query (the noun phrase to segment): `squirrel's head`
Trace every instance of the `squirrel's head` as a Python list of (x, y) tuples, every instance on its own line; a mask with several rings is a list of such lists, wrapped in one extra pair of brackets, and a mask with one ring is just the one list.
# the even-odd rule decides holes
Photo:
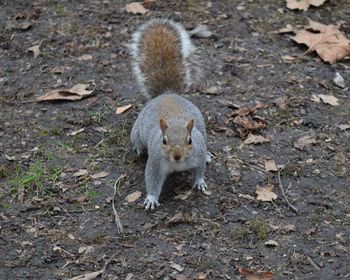
[(160, 126), (162, 133), (163, 138), (161, 147), (162, 155), (168, 157), (171, 161), (176, 162), (182, 162), (190, 156), (192, 151), (192, 141), (191, 134), (194, 124), (194, 120), (192, 119), (188, 121), (186, 125), (182, 126), (169, 126), (164, 119), (160, 119)]

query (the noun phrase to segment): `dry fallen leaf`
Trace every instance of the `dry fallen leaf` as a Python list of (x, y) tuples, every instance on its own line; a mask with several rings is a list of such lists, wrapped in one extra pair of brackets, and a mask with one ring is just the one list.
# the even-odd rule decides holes
[(106, 177), (110, 174), (108, 172), (102, 171), (100, 172), (99, 172), (95, 174), (91, 175), (92, 180), (93, 179), (97, 179)]
[(303, 28), (305, 30), (299, 30), (295, 32), (296, 34), (292, 39), (300, 44), (305, 44), (309, 47), (306, 53), (316, 51), (323, 60), (332, 64), (341, 59), (345, 57), (350, 55), (350, 42), (339, 30), (337, 26), (333, 25), (326, 25), (309, 19), (309, 25)]
[(136, 191), (126, 196), (125, 200), (129, 203), (132, 203), (136, 201), (142, 196), (142, 192), (138, 191)]
[(37, 101), (49, 101), (64, 100), (68, 100), (72, 101), (79, 100), (93, 93), (94, 90), (88, 90), (86, 89), (90, 86), (86, 84), (78, 84), (69, 89), (60, 89), (52, 90), (43, 95), (36, 98)]
[(86, 169), (80, 169), (71, 176), (76, 177), (80, 177), (85, 175), (88, 174), (88, 170)]
[(172, 268), (180, 272), (181, 272), (185, 269), (178, 264), (174, 263), (173, 263), (169, 266)]
[(299, 149), (302, 150), (306, 147), (310, 145), (316, 144), (317, 142), (316, 138), (316, 134), (313, 132), (309, 132), (301, 137), (296, 141), (294, 143), (294, 147)]
[(182, 192), (176, 195), (174, 199), (177, 200), (186, 200), (190, 195), (191, 197), (192, 191), (192, 189), (189, 189), (189, 190)]
[(84, 131), (85, 129), (86, 128), (81, 128), (81, 129), (68, 133), (67, 136), (74, 136)]
[(320, 6), (325, 2), (328, 0), (286, 0), (287, 4), (287, 7), (290, 9), (297, 9), (307, 11), (310, 6), (316, 6), (316, 7)]
[(131, 109), (133, 105), (131, 104), (129, 104), (121, 107), (117, 107), (116, 112), (116, 114), (120, 114), (130, 109), (130, 107)]
[(70, 280), (93, 280), (97, 278), (99, 276), (104, 272), (104, 269), (102, 269), (97, 271), (96, 271), (77, 276), (74, 277), (69, 279)]
[(244, 142), (244, 144), (259, 144), (263, 143), (271, 141), (269, 140), (271, 139), (262, 136), (260, 135), (249, 134), (247, 138)]
[(265, 165), (265, 169), (267, 172), (272, 171), (278, 171), (278, 168), (274, 160), (270, 159), (271, 160), (265, 160), (264, 165)]
[(173, 224), (179, 223), (185, 221), (185, 218), (182, 212), (178, 212), (180, 213), (177, 213), (169, 219), (167, 223), (168, 225)]
[(264, 187), (257, 186), (256, 188), (257, 200), (262, 201), (272, 202), (273, 200), (277, 199), (277, 195), (272, 191), (274, 187), (272, 184), (269, 184)]
[(39, 45), (35, 45), (27, 49), (27, 52), (33, 52), (34, 59), (38, 57), (40, 53), (40, 45), (38, 44)]
[(125, 8), (128, 13), (139, 14), (146, 14), (149, 10), (145, 8), (141, 2), (131, 2), (133, 3), (126, 4)]
[(238, 269), (241, 275), (246, 277), (247, 280), (271, 280), (273, 276), (272, 272), (256, 271), (251, 269), (241, 268), (243, 267), (238, 267)]
[(339, 105), (338, 100), (335, 96), (331, 95), (317, 94), (319, 95), (313, 94), (311, 98), (311, 100), (316, 102), (319, 103), (321, 101), (326, 104), (332, 105), (333, 106), (337, 106)]

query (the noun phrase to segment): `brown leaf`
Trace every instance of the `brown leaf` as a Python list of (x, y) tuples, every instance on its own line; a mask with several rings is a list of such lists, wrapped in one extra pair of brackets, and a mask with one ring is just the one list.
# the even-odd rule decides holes
[(310, 6), (316, 6), (316, 7), (320, 6), (325, 2), (328, 0), (286, 0), (287, 2), (287, 7), (290, 9), (297, 9), (307, 11)]
[(133, 3), (126, 4), (125, 8), (128, 13), (137, 14), (146, 14), (149, 10), (145, 8), (141, 2), (131, 2)]
[(120, 114), (130, 109), (130, 107), (131, 109), (133, 105), (131, 104), (129, 104), (121, 107), (117, 107), (116, 112), (116, 114)]
[(85, 195), (82, 195), (76, 198), (77, 203), (78, 202), (84, 202), (89, 200), (89, 197)]
[(339, 105), (338, 100), (335, 96), (331, 95), (317, 94), (319, 95), (313, 94), (311, 98), (311, 100), (316, 102), (319, 103), (321, 101), (326, 104), (332, 105), (333, 106), (337, 106)]
[(296, 141), (294, 143), (294, 147), (300, 149), (300, 150), (304, 150), (307, 146), (312, 145), (317, 143), (316, 136), (314, 132), (309, 132), (301, 137)]
[(272, 272), (256, 271), (251, 269), (241, 268), (243, 267), (238, 267), (239, 273), (240, 271), (241, 276), (245, 276), (247, 280), (271, 280), (273, 276)]
[(247, 138), (244, 142), (244, 144), (259, 144), (263, 143), (271, 141), (269, 140), (271, 139), (262, 136), (260, 135), (249, 134)]
[(267, 172), (272, 171), (278, 171), (278, 168), (274, 160), (272, 159), (268, 160), (265, 160), (264, 165), (265, 165), (265, 169)]
[(80, 169), (71, 176), (76, 177), (80, 177), (88, 174), (88, 170), (86, 169)]
[(39, 56), (40, 52), (40, 45), (38, 44), (39, 45), (35, 45), (27, 49), (27, 52), (33, 52), (34, 59)]
[(142, 192), (138, 191), (136, 191), (126, 196), (125, 200), (129, 203), (132, 203), (136, 201), (142, 196)]
[(273, 200), (277, 199), (277, 195), (272, 191), (274, 187), (272, 184), (269, 184), (264, 187), (257, 186), (256, 188), (257, 200), (262, 201), (272, 202)]
[(178, 212), (180, 213), (177, 213), (169, 219), (167, 223), (168, 225), (173, 224), (179, 223), (185, 221), (185, 218), (182, 212)]
[(295, 36), (291, 38), (298, 43), (305, 44), (309, 47), (306, 53), (316, 51), (323, 60), (332, 64), (341, 59), (349, 55), (350, 55), (350, 42), (339, 30), (337, 26), (333, 25), (325, 25), (321, 23), (313, 21), (309, 19), (309, 25), (303, 28), (306, 29), (297, 31)]
[(52, 90), (43, 95), (36, 98), (37, 101), (49, 101), (64, 100), (68, 100), (72, 101), (79, 100), (93, 93), (94, 90), (88, 90), (86, 89), (90, 86), (89, 85), (83, 84), (78, 84), (69, 89), (60, 89)]
[(110, 174), (108, 172), (102, 171), (100, 172), (99, 172), (95, 174), (91, 175), (92, 180), (93, 179), (97, 179), (106, 177)]

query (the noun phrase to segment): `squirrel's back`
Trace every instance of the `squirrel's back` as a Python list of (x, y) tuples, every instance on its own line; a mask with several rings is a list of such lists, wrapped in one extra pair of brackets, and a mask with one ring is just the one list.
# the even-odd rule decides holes
[(189, 35), (182, 25), (166, 19), (154, 19), (138, 27), (140, 28), (133, 34), (130, 48), (133, 58), (132, 62), (133, 70), (140, 88), (146, 95), (156, 96), (167, 90), (178, 91), (186, 90), (191, 85), (198, 82), (200, 75), (200, 69), (196, 58), (195, 49), (192, 44)]

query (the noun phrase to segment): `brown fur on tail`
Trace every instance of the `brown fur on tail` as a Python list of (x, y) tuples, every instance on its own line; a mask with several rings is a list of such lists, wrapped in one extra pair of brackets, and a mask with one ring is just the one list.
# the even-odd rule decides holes
[(156, 19), (148, 22), (140, 27), (133, 35), (132, 41), (130, 48), (133, 58), (133, 71), (136, 76), (137, 80), (142, 91), (147, 95), (156, 96), (168, 90), (178, 92), (184, 90), (190, 86), (196, 73), (196, 63), (191, 63), (195, 61), (193, 53), (194, 49), (192, 45), (188, 34), (181, 25), (169, 20), (163, 19)]
[(152, 28), (144, 35), (140, 47), (140, 51), (143, 55), (144, 59), (140, 66), (141, 71), (145, 74), (145, 85), (149, 90), (152, 95), (156, 96), (162, 93), (163, 91), (168, 90), (180, 91), (184, 88), (183, 65), (182, 61), (181, 48), (179, 41), (174, 30), (173, 30), (167, 26), (163, 26), (159, 25)]

